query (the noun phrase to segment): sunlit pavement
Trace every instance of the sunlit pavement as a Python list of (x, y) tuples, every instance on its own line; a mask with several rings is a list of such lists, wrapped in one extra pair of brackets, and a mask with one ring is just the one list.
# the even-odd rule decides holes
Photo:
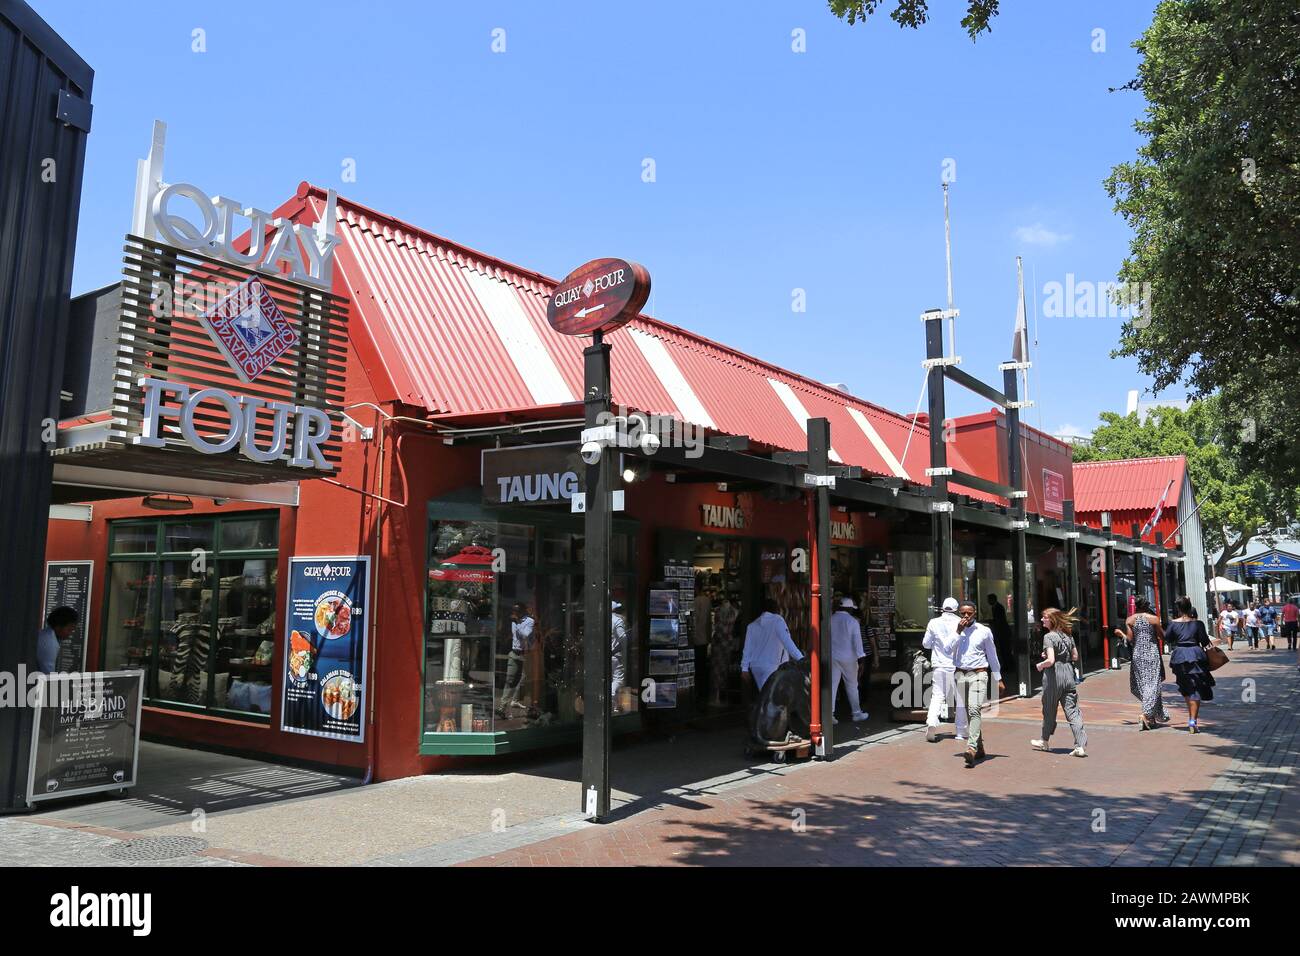
[(1081, 687), (1081, 706), (1089, 735), (1087, 759), (1070, 757), (1071, 736), (1062, 722), (1047, 754), (1030, 751), (1028, 740), (1039, 735), (1040, 699), (1006, 701), (986, 719), (987, 759), (967, 770), (949, 724), (939, 743), (926, 743), (920, 726), (891, 724), (876, 700), (869, 724), (841, 726), (834, 761), (755, 765), (743, 757), (738, 727), (615, 748), (613, 762), (615, 819), (606, 824), (586, 823), (578, 812), (578, 761), (571, 757), (535, 757), (485, 771), (431, 775), (360, 787), (354, 779), (148, 744), (141, 764), (158, 770), (127, 798), (50, 805), (37, 815), (0, 818), (0, 865), (175, 866), (288, 865), (949, 865), (1293, 865), (1300, 861), (1300, 805), (1292, 782), (1300, 745), (1297, 735), (1300, 683), (1291, 652), (1238, 650), (1217, 677), (1216, 699), (1202, 710), (1202, 734), (1186, 734), (1184, 705), (1171, 682), (1164, 686), (1170, 726), (1140, 734), (1126, 670), (1090, 675)]
[(1172, 683), (1164, 685), (1171, 725), (1151, 732), (1137, 732), (1138, 704), (1129, 694), (1127, 670), (1092, 675), (1080, 686), (1089, 757), (1072, 758), (1069, 728), (1060, 723), (1049, 753), (1033, 752), (1027, 742), (1040, 734), (1041, 699), (1009, 701), (986, 724), (988, 757), (972, 769), (965, 768), (961, 745), (948, 734), (932, 745), (916, 732), (739, 791), (701, 798), (692, 807), (667, 807), (473, 861), (479, 865), (989, 865), (1291, 865), (1300, 862), (1294, 775), (1300, 748), (1296, 725), (1300, 686), (1292, 652), (1234, 652), (1232, 663), (1217, 673), (1216, 700), (1202, 709), (1200, 735), (1185, 732), (1186, 710)]

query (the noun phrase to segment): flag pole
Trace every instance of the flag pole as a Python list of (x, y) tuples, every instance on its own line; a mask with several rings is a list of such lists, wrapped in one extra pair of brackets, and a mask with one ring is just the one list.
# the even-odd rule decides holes
[(956, 357), (955, 338), (955, 317), (953, 313), (953, 292), (951, 256), (950, 227), (948, 193), (948, 182), (942, 183), (944, 202), (945, 234), (945, 245), (947, 280), (947, 302), (949, 335), (950, 357)]

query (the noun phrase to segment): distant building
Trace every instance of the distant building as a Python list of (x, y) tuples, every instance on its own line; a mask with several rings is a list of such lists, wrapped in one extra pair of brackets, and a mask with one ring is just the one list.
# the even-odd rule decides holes
[(1127, 392), (1125, 415), (1137, 413), (1140, 419), (1145, 419), (1153, 409), (1164, 407), (1186, 410), (1191, 403), (1186, 399), (1154, 399), (1146, 401), (1140, 401), (1140, 390), (1132, 389)]
[(1187, 555), (1184, 564), (1187, 592), (1203, 620), (1209, 620), (1206, 588), (1206, 560), (1199, 514), (1184, 455), (1155, 458), (1073, 463), (1076, 521), (1100, 529), (1107, 521), (1115, 532), (1129, 536), (1134, 523), (1143, 528), (1168, 488), (1161, 516), (1144, 540), (1154, 542), (1156, 532), (1161, 532), (1167, 546), (1179, 548)]

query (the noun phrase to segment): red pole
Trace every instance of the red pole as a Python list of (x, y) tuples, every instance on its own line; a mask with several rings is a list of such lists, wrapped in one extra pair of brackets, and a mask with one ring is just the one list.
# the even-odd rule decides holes
[(819, 692), (820, 660), (819, 650), (820, 644), (821, 604), (822, 599), (819, 572), (820, 556), (818, 546), (815, 493), (810, 492), (806, 494), (808, 509), (808, 535), (810, 559), (809, 565), (811, 584), (810, 619), (810, 641), (811, 707), (810, 734), (814, 748), (819, 747), (822, 737), (821, 697)]

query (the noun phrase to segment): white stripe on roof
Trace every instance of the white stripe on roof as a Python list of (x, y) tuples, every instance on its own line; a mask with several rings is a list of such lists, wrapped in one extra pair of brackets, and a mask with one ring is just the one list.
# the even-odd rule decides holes
[(672, 358), (662, 340), (646, 331), (627, 325), (628, 331), (652, 370), (687, 422), (710, 428), (717, 427), (696, 393)]
[[(788, 384), (768, 377), (767, 381), (779, 398), (796, 421), (801, 431), (806, 434), (808, 421), (811, 416), (794, 391)], [(833, 447), (828, 451), (830, 460), (843, 463), (843, 460)]]
[(898, 477), (911, 480), (908, 473), (871, 423), (860, 410), (852, 406), (845, 406), (849, 414), (881, 457), (894, 473)]
[(543, 405), (572, 403), (577, 400), (569, 388), (531, 321), (508, 284), (466, 268), (464, 274), (536, 404)]

